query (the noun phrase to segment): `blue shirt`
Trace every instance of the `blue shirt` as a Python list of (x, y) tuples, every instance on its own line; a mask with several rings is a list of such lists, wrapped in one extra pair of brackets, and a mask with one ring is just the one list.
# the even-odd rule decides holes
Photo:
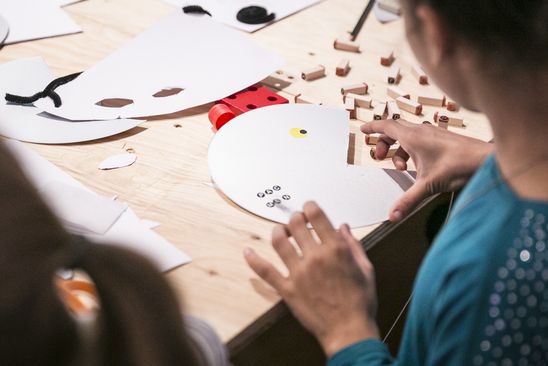
[(548, 229), (548, 202), (531, 201), (519, 198), (503, 180), (497, 166), (494, 156), (490, 156), (468, 184), (455, 205), (448, 223), (442, 231), (424, 260), (416, 280), (412, 299), (398, 356), (393, 358), (384, 344), (376, 340), (364, 340), (341, 350), (330, 358), (327, 366), (418, 365), (422, 366), (481, 365), (548, 365), (548, 254), (546, 233)]

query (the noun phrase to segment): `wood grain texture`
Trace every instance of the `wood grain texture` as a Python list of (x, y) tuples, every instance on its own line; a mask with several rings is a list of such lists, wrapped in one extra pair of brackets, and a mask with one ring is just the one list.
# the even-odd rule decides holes
[[(161, 222), (158, 232), (194, 258), (193, 263), (168, 273), (167, 277), (181, 296), (185, 310), (210, 322), (227, 343), (280, 301), (274, 291), (258, 280), (245, 263), (242, 254), (243, 247), (251, 246), (260, 254), (281, 265), (270, 245), (270, 232), (274, 224), (246, 212), (228, 200), (211, 185), (207, 167), (207, 147), (213, 135), (207, 115), (210, 104), (167, 116), (156, 117), (127, 133), (93, 142), (60, 146), (30, 145), (36, 151), (99, 193), (108, 196), (115, 195), (132, 206), (140, 217)], [(351, 30), (363, 10), (364, 2), (355, 0), (326, 0), (319, 4), (250, 35), (241, 33), (286, 59), (288, 64), (282, 69), (299, 77), (302, 71), (318, 64), (326, 65), (327, 77), (310, 82), (299, 79), (280, 93), (290, 99), (298, 93), (321, 100), (327, 105), (343, 107), (340, 88), (345, 85), (366, 82), (374, 99), (386, 101), (386, 68), (380, 65), (380, 58), (388, 50), (394, 50), (397, 65), (402, 69), (401, 87), (415, 95), (420, 91), (437, 92), (435, 86), (420, 86), (410, 74), (413, 57), (405, 42), (401, 21), (382, 26), (371, 14), (356, 41), (361, 44), (361, 54), (333, 50), (333, 41)], [(0, 50), (0, 63), (24, 57), (42, 56), (56, 74), (63, 75), (84, 70), (108, 55), (134, 36), (176, 9), (158, 0), (87, 0), (65, 8), (83, 29), (84, 33), (6, 46)], [(463, 129), (451, 128), (457, 132), (487, 140), (491, 138), (490, 128), (482, 116), (462, 110), (467, 127)], [(137, 162), (129, 168), (101, 172), (97, 166), (103, 159), (132, 148), (138, 156)], [(372, 160), (357, 121), (351, 121), (351, 132), (356, 136), (354, 164), (370, 164), (391, 168), (391, 162), (376, 162)], [(351, 70), (346, 77), (335, 76), (335, 70), (342, 57), (350, 60)], [(372, 118), (372, 110), (363, 109), (359, 118)], [(371, 231), (375, 226), (354, 231), (360, 237)], [(417, 122), (423, 119), (404, 112), (402, 117)], [(425, 114), (433, 113), (435, 108), (425, 107)]]

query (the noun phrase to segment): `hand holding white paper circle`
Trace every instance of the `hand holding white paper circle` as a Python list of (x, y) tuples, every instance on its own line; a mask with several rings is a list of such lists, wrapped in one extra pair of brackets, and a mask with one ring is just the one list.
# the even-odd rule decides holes
[(346, 223), (353, 227), (362, 227), (386, 220), (390, 208), (404, 191), (383, 169), (348, 165), (346, 161), (349, 136), (349, 123), (347, 114), (345, 110), (312, 105), (285, 104), (262, 108), (245, 113), (232, 120), (217, 132), (209, 147), (208, 158), (210, 174), (217, 187), (229, 198), (243, 208), (261, 217), (281, 223), (287, 223), (291, 214), (302, 209), (304, 203), (311, 200), (316, 201), (323, 208), (335, 226)]

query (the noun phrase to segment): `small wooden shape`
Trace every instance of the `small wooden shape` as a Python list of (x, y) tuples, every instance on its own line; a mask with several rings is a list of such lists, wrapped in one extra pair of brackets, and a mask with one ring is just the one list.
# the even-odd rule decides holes
[(449, 118), (446, 116), (441, 116), (438, 118), (435, 117), (436, 120), (437, 118), (438, 127), (445, 129), (448, 129), (449, 123)]
[(313, 98), (304, 96), (301, 94), (297, 94), (294, 98), (294, 102), (297, 104), (314, 104), (321, 105), (324, 104), (320, 101)]
[(336, 68), (336, 75), (341, 76), (346, 76), (350, 70), (350, 63), (349, 59), (342, 59)]
[(346, 95), (344, 94), (352, 93), (360, 95), (364, 95), (367, 93), (368, 89), (368, 85), (365, 83), (359, 83), (361, 84), (357, 84), (346, 86), (341, 88), (341, 94)]
[(339, 38), (334, 41), (334, 45), (333, 43), (335, 49), (340, 50), (359, 53), (360, 51), (360, 45), (357, 43), (353, 41), (347, 39), (341, 38)]
[(402, 11), (401, 4), (399, 0), (377, 0), (378, 6), (381, 9), (387, 11), (396, 15), (401, 15)]
[(451, 126), (458, 127), (465, 127), (464, 124), (464, 120), (462, 117), (452, 114), (442, 114), (438, 112), (435, 112), (433, 118), (435, 122), (440, 123), (440, 120), (442, 123), (446, 123)]
[(351, 119), (356, 119), (356, 103), (354, 98), (350, 97), (346, 97), (344, 103), (344, 108), (349, 112), (350, 118)]
[[(395, 156), (396, 150), (397, 152), (398, 147), (392, 147), (388, 150), (386, 158), (384, 159), (390, 159)], [(372, 159), (377, 160), (378, 160), (376, 156), (376, 147), (372, 147), (370, 151), (370, 155)]]
[(397, 120), (401, 118), (401, 113), (400, 109), (397, 104), (396, 101), (390, 101), (387, 103), (388, 117), (394, 120)]
[(429, 81), (428, 77), (424, 71), (421, 66), (415, 64), (415, 65), (412, 66), (411, 72), (412, 74), (417, 80), (421, 85), (427, 85)]
[(386, 112), (387, 107), (387, 103), (383, 102), (381, 102), (376, 105), (373, 110), (373, 119), (376, 120), (381, 120), (383, 119)]
[(446, 99), (445, 95), (441, 97), (429, 96), (418, 96), (417, 101), (421, 104), (425, 105), (441, 107), (445, 105)]
[(301, 76), (303, 80), (310, 81), (318, 79), (323, 77), (326, 76), (325, 69), (324, 65), (319, 65), (315, 67), (302, 72)]
[(447, 109), (448, 111), (457, 112), (460, 108), (460, 107), (456, 102), (452, 101), (447, 101)]
[(285, 88), (292, 84), (296, 77), (293, 75), (286, 73), (282, 70), (279, 70), (274, 73), (268, 76), (268, 77), (261, 81), (261, 83), (271, 88), (280, 90)]
[(387, 55), (381, 56), (380, 61), (381, 65), (386, 66), (388, 67), (392, 65), (395, 59), (393, 50), (392, 52), (391, 50)]
[(378, 142), (381, 135), (380, 133), (375, 133), (373, 134), (369, 134), (365, 136), (365, 143), (368, 145), (376, 145)]
[(372, 98), (368, 95), (360, 95), (353, 93), (348, 93), (344, 95), (343, 96), (343, 102), (349, 97), (354, 98), (356, 107), (365, 108), (371, 108), (372, 100)]
[(387, 74), (387, 83), (391, 85), (399, 83), (399, 81), (401, 77), (401, 72), (400, 68), (396, 65), (392, 65), (394, 66), (391, 66)]
[(410, 99), (410, 94), (399, 87), (394, 85), (387, 87), (387, 95), (394, 99), (396, 99), (400, 97), (403, 97), (407, 99)]
[(403, 97), (398, 97), (396, 100), (398, 106), (403, 110), (416, 115), (421, 115), (423, 106), (419, 103)]

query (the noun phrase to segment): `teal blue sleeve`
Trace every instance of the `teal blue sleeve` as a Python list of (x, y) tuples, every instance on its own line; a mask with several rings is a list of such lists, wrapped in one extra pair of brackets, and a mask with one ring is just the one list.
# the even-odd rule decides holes
[(354, 366), (369, 365), (373, 366), (380, 365), (395, 365), (394, 359), (391, 356), (385, 344), (377, 340), (365, 340), (349, 346), (338, 352), (329, 359), (328, 366)]

